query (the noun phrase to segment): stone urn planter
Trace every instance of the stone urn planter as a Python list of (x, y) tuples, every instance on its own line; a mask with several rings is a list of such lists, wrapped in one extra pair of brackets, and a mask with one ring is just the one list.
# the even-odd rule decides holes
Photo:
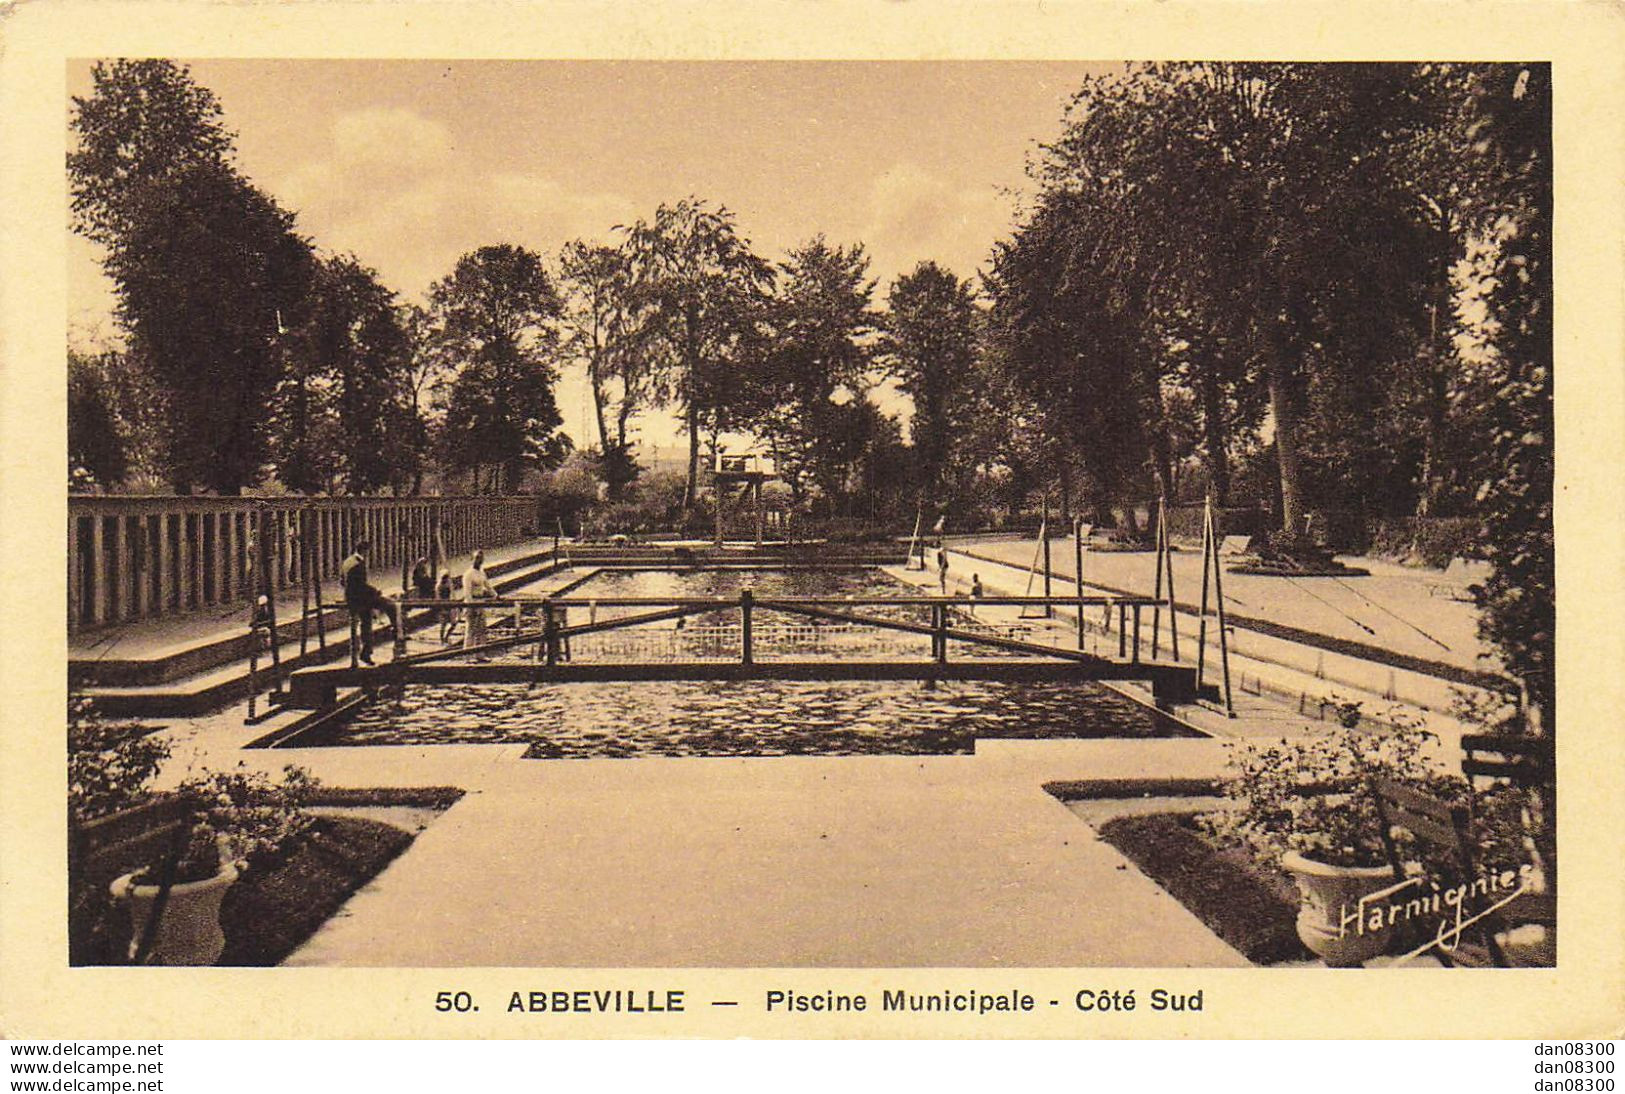
[[(214, 964), (224, 950), (225, 938), (219, 922), (219, 912), (226, 893), (239, 876), (237, 867), (227, 861), (213, 877), (197, 881), (175, 883), (171, 889), (146, 960), (148, 964), (179, 966), (205, 966)], [(110, 883), (114, 901), (129, 903), (132, 928), (129, 956), (135, 956), (159, 895), (160, 887), (155, 884), (137, 884), (134, 874), (126, 874)]]
[(1297, 933), (1306, 947), (1331, 967), (1355, 967), (1387, 951), (1395, 929), (1386, 925), (1372, 930), (1365, 909), (1383, 906), (1381, 902), (1362, 903), (1362, 898), (1394, 885), (1393, 872), (1386, 866), (1356, 867), (1338, 866), (1311, 859), (1296, 852), (1286, 852), (1281, 861), (1282, 867), (1293, 877), (1301, 896), (1300, 910), (1296, 920)]

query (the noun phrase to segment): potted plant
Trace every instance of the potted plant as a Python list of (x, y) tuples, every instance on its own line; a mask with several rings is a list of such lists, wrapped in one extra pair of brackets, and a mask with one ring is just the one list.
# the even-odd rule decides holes
[(139, 953), (142, 940), (151, 923), (153, 934), (144, 962), (159, 965), (212, 965), (225, 949), (225, 937), (218, 918), (226, 892), (241, 874), (237, 864), (222, 853), (220, 837), (206, 821), (194, 824), (174, 869), (171, 884), (166, 894), (162, 885), (163, 868), (152, 864), (115, 878), (109, 889), (116, 904), (128, 906), (131, 929), (128, 954), (133, 959)]
[[(288, 766), (279, 782), (239, 765), (239, 770), (187, 778), (172, 793), (191, 804), (192, 823), (174, 867), (171, 889), (158, 906), (170, 843), (160, 848), (149, 838), (130, 841), (155, 860), (128, 864), (136, 867), (107, 883), (104, 873), (98, 891), (111, 894), (116, 905), (127, 905), (130, 927), (129, 955), (133, 957), (155, 912), (160, 913), (146, 960), (157, 964), (212, 964), (225, 947), (218, 916), (227, 891), (243, 871), (271, 859), (288, 840), (304, 831), (313, 821), (302, 805), (316, 783), (301, 769)], [(166, 741), (145, 725), (101, 719), (85, 697), (70, 696), (68, 724), (69, 823), (80, 828), (140, 814), (129, 812), (155, 799), (150, 785), (170, 753)], [(72, 932), (81, 951), (95, 952), (88, 923), (101, 919), (103, 911), (89, 893), (79, 893), (70, 905), (70, 915), (80, 920)]]
[(1206, 818), (1210, 832), (1246, 847), (1268, 866), (1280, 868), (1293, 879), (1301, 896), (1296, 928), (1305, 946), (1333, 967), (1355, 966), (1386, 951), (1395, 928), (1370, 922), (1363, 899), (1394, 884), (1375, 803), (1369, 792), (1369, 779), (1379, 775), (1433, 791), (1447, 781), (1425, 756), (1433, 737), (1414, 716), (1390, 715), (1390, 725), (1363, 727), (1359, 702), (1338, 702), (1336, 726), (1329, 731), (1264, 745), (1243, 743), (1232, 746), (1224, 792), (1231, 806)]
[(246, 871), (271, 860), (285, 843), (307, 830), (314, 819), (303, 806), (316, 782), (302, 769), (288, 765), (280, 782), (247, 769), (186, 779), (174, 792), (195, 805), (196, 817), (174, 870), (173, 883), (160, 910), (162, 866), (153, 862), (114, 880), (110, 888), (115, 900), (129, 904), (132, 933), (130, 951), (133, 956), (155, 911), (162, 912), (147, 958), (150, 963), (170, 965), (212, 965), (224, 950), (225, 938), (219, 923), (220, 908), (231, 885)]

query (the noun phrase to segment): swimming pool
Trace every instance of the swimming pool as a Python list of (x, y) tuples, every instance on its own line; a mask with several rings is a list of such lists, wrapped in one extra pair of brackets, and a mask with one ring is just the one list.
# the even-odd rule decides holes
[[(523, 743), (532, 758), (914, 754), (970, 753), (977, 738), (1069, 738), (1189, 736), (1188, 728), (1109, 689), (1090, 684), (983, 681), (896, 682), (892, 681), (764, 682), (697, 682), (409, 685), (398, 694), (381, 697), (326, 734), (323, 744), (358, 746), (380, 744)], [(628, 596), (735, 596), (747, 586), (759, 596), (901, 596), (910, 591), (882, 571), (649, 571), (601, 573), (570, 593), (577, 598)], [(575, 658), (647, 657), (665, 647), (683, 658), (737, 657), (728, 637), (738, 614), (720, 610), (692, 620), (576, 638)], [(764, 618), (756, 628), (760, 656), (927, 656), (929, 637), (836, 625), (810, 629), (783, 616), (781, 625)], [(606, 608), (599, 619), (627, 610)]]

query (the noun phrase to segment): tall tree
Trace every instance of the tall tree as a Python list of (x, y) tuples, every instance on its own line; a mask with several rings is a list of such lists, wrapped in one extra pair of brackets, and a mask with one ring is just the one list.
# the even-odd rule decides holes
[[(1423, 313), (1415, 287), (1435, 267), (1417, 242), (1416, 205), (1389, 149), (1426, 124), (1413, 65), (1180, 64), (1135, 67), (1120, 77), (1089, 81), (1074, 102), (1064, 137), (1048, 150), (1039, 173), (1047, 194), (1088, 195), (1098, 231), (1089, 245), (1107, 257), (1096, 265), (1137, 313), (1167, 331), (1195, 320), (1196, 345), (1230, 348), (1213, 362), (1231, 376), (1239, 360), (1253, 361), (1267, 392), (1281, 487), (1283, 532), (1300, 534), (1307, 505), (1303, 459), (1312, 388), (1327, 392), (1375, 368), (1391, 375), (1414, 357)], [(1222, 385), (1208, 385), (1204, 404), (1212, 420), (1222, 408)], [(1222, 449), (1221, 436), (1212, 437), (1210, 459)], [(1379, 382), (1364, 394), (1388, 390)]]
[(283, 370), (279, 315), (297, 312), (311, 269), (310, 245), (294, 231), (293, 218), (236, 172), (230, 161), (232, 145), (213, 95), (193, 82), (187, 70), (168, 61), (122, 61), (93, 68), (94, 94), (75, 101), (72, 125), (77, 143), (68, 160), (75, 228), (105, 248), (104, 264), (119, 293), (119, 317), (136, 359), (149, 369), (161, 408), (165, 464), (177, 491), (201, 484), (230, 495), (257, 481), (268, 456), (269, 415), (265, 412)]
[(630, 452), (629, 430), (631, 421), (649, 397), (649, 380), (644, 342), (650, 329), (647, 305), (634, 288), (628, 254), (622, 249), (576, 241), (566, 244), (560, 256), (561, 283), (565, 297), (563, 348), (567, 355), (583, 364), (590, 384), (598, 434), (601, 470), (611, 498), (619, 498), (638, 470)]
[(972, 285), (931, 261), (924, 261), (894, 282), (889, 292), (882, 349), (887, 368), (914, 404), (910, 428), (920, 499), (923, 504), (939, 505), (948, 502), (951, 466), (958, 454), (956, 443), (963, 433), (977, 351), (977, 312)]
[(684, 511), (691, 513), (695, 504), (701, 429), (716, 433), (728, 428), (737, 375), (759, 344), (759, 326), (772, 281), (772, 266), (752, 251), (729, 210), (692, 197), (672, 204), (661, 204), (651, 222), (640, 221), (625, 230), (635, 289), (652, 309), (649, 344), (653, 390), (664, 403), (675, 406), (683, 416), (688, 439), (688, 459)]
[(1552, 84), (1549, 64), (1490, 66), (1481, 73), (1474, 96), (1480, 117), (1479, 173), (1485, 184), (1475, 202), (1477, 219), (1494, 233), (1494, 274), (1487, 287), (1494, 332), (1488, 370), (1495, 386), (1489, 412), (1493, 426), (1478, 494), (1492, 574), (1478, 593), (1481, 632), (1497, 646), (1525, 691), (1532, 725), (1537, 731), (1554, 732), (1556, 695), (1553, 410), (1552, 165)]
[(791, 251), (780, 267), (782, 277), (773, 304), (769, 348), (762, 355), (755, 389), (758, 408), (750, 424), (769, 437), (778, 458), (779, 472), (786, 477), (799, 501), (813, 484), (833, 503), (846, 493), (851, 472), (871, 431), (844, 409), (858, 402), (866, 389), (876, 317), (870, 308), (874, 285), (867, 275), (869, 261), (861, 245), (832, 246), (820, 235)]
[(224, 494), (236, 494), (259, 480), (269, 456), (270, 405), (286, 362), (281, 317), (299, 312), (305, 298), (312, 264), (309, 245), (293, 231), (293, 217), (234, 173), (222, 168), (201, 168), (191, 171), (185, 187), (157, 192), (137, 225), (110, 255), (107, 266), (120, 290), (120, 318), (160, 392), (166, 428), (165, 462), (179, 491), (200, 483)]
[(68, 359), (67, 395), (68, 399), (68, 448), (70, 485), (76, 488), (109, 487), (122, 482), (129, 470), (125, 428), (119, 419), (115, 399), (98, 360), (69, 350)]
[[(1089, 503), (1101, 508), (1119, 502), (1132, 525), (1134, 505), (1142, 498), (1151, 426), (1161, 417), (1148, 407), (1148, 393), (1157, 391), (1157, 362), (1148, 348), (1150, 336), (1142, 314), (1114, 274), (1110, 253), (1098, 246), (1099, 232), (1093, 203), (1081, 194), (1056, 189), (1041, 196), (1029, 218), (1011, 240), (997, 247), (986, 279), (993, 301), (990, 336), (998, 347), (993, 356), (1038, 413), (1039, 428), (1065, 453), (1076, 457)], [(1039, 484), (1047, 489), (1052, 482), (1047, 470), (1059, 467), (1060, 452), (1048, 451)]]
[(379, 283), (376, 273), (349, 255), (323, 259), (313, 283), (307, 319), (291, 341), (296, 345), (282, 394), (281, 433), (287, 458), (278, 465), (279, 475), (288, 486), (309, 490), (303, 480), (313, 478), (325, 486), (337, 477), (348, 494), (364, 494), (411, 479), (417, 468), (416, 407), (412, 397), (412, 348), (402, 312), (392, 292)]
[(448, 390), (441, 444), (449, 465), (471, 472), (489, 488), (506, 492), (515, 490), (526, 465), (553, 466), (569, 448), (569, 440), (557, 431), (562, 422), (553, 389), (557, 374), (554, 364), (558, 338), (554, 323), (563, 311), (559, 296), (538, 254), (511, 244), (485, 246), (461, 256), (452, 273), (432, 286), (429, 293), (435, 340), (450, 359), (457, 362), (457, 373)]
[(123, 60), (96, 63), (92, 68), (93, 94), (86, 98), (74, 97), (72, 127), (77, 143), (67, 156), (75, 230), (102, 246), (116, 247), (141, 223), (143, 207), (153, 191), (184, 186), (191, 170), (229, 165), (234, 154), (234, 137), (224, 126), (222, 108), (211, 91), (195, 82), (185, 66), (161, 59)]

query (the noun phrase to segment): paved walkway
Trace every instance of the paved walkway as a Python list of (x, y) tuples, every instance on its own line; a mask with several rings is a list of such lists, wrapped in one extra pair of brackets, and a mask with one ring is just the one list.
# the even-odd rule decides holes
[(1217, 744), (1205, 741), (997, 742), (974, 756), (527, 761), (514, 748), (362, 749), (275, 753), (278, 762), (303, 762), (336, 783), (456, 783), (472, 790), (288, 960), (291, 965), (343, 966), (728, 967), (905, 967), (1240, 966), (1246, 962), (1041, 788), (1048, 779), (1144, 774), (1212, 774), (1222, 760)]
[[(1223, 577), (1227, 611), (1469, 670), (1494, 669), (1489, 650), (1478, 638), (1475, 606), (1429, 590), (1444, 583), (1440, 571), (1400, 567), (1358, 558), (1345, 558), (1349, 564), (1371, 569), (1371, 576), (1292, 578), (1225, 573)], [(1084, 581), (1122, 591), (1152, 596), (1155, 585), (1155, 555), (1150, 552), (1089, 551), (1084, 560)], [(1025, 570), (1032, 565), (1038, 546), (1037, 539), (980, 541), (952, 539), (949, 550), (982, 555)], [(1181, 605), (1200, 603), (1202, 562), (1200, 550), (1185, 549), (1172, 553), (1176, 595)], [(1051, 540), (1051, 572), (1070, 581), (1075, 573), (1075, 550), (1069, 537)], [(968, 582), (974, 559), (956, 561), (954, 576)], [(1041, 574), (1033, 583), (1035, 596), (1042, 592)]]

